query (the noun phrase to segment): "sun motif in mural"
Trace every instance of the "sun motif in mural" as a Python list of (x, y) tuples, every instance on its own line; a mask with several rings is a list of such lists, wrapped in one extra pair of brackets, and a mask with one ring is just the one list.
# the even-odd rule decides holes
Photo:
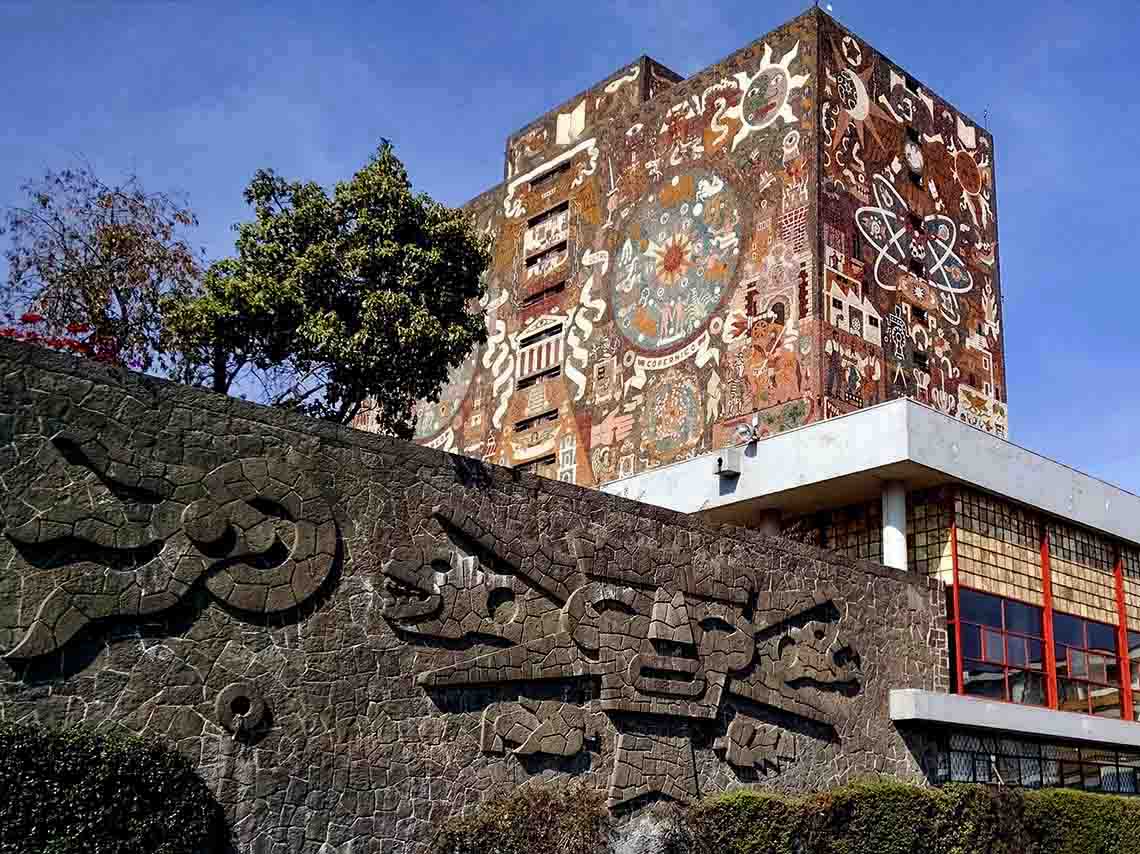
[(837, 70), (829, 76), (834, 89), (829, 85), (830, 94), (834, 94), (834, 102), (838, 110), (835, 127), (832, 133), (830, 148), (832, 152), (840, 145), (848, 130), (853, 127), (861, 148), (866, 149), (865, 137), (868, 130), (880, 147), (884, 144), (876, 125), (878, 121), (890, 123), (892, 118), (871, 99), (869, 89), (874, 70), (874, 63), (869, 64), (863, 71), (858, 72), (845, 65), (845, 53), (832, 41), (832, 49)]
[(632, 345), (645, 352), (658, 352), (679, 346), (698, 335), (725, 297), (739, 262), (742, 216), (736, 194), (719, 176), (707, 169), (694, 169), (667, 178), (655, 192), (648, 194), (617, 241), (617, 260), (611, 278), (614, 310), (620, 332)]
[(792, 124), (798, 120), (791, 103), (792, 94), (808, 82), (810, 75), (793, 73), (791, 67), (799, 52), (799, 41), (777, 62), (773, 62), (773, 51), (768, 44), (764, 43), (760, 66), (754, 73), (740, 72), (735, 75), (739, 90), (744, 93), (740, 101), (724, 114), (725, 119), (736, 119), (741, 123), (730, 147), (734, 151), (752, 133), (770, 126), (779, 121), (785, 124)]
[(953, 157), (952, 170), (954, 178), (962, 192), (961, 207), (964, 212), (969, 214), (975, 226), (986, 230), (993, 216), (991, 204), (991, 162), (988, 153), (980, 146), (976, 129), (967, 124), (959, 117), (957, 121), (957, 133), (947, 146), (947, 151)]
[(692, 241), (688, 234), (682, 233), (673, 236), (667, 240), (663, 246), (653, 245), (646, 254), (657, 260), (656, 274), (662, 281), (671, 286), (677, 283), (693, 266), (692, 255)]

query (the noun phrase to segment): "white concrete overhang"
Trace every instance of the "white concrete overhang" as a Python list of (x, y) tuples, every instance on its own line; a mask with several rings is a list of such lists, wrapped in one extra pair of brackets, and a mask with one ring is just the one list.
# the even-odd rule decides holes
[(955, 483), (969, 485), (1132, 543), (1140, 543), (1140, 497), (910, 400), (899, 399), (777, 434), (744, 446), (740, 476), (720, 478), (716, 473), (718, 453), (711, 453), (604, 484), (603, 491), (686, 513), (696, 513), (712, 522), (743, 523), (755, 520), (760, 510), (777, 508), (786, 516), (832, 508), (878, 498), (884, 480), (902, 480), (910, 490)]
[(990, 701), (974, 697), (914, 689), (893, 689), (889, 695), (889, 711), (892, 722), (931, 725), (988, 731), (997, 734), (1089, 743), (1118, 748), (1140, 748), (1140, 723), (1030, 706)]

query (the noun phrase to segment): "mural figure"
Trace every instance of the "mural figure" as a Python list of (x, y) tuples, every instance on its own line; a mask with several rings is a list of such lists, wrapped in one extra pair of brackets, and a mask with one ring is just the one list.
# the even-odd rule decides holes
[[(400, 631), (456, 639), (478, 635), (506, 639), (512, 644), (420, 674), (419, 683), (430, 693), (476, 685), (531, 684), (547, 680), (589, 680), (597, 683), (596, 698), (581, 708), (546, 700), (497, 705), (484, 713), (482, 742), (485, 750), (526, 755), (535, 752), (566, 756), (579, 752), (604, 715), (618, 731), (618, 748), (608, 790), (611, 807), (656, 793), (685, 800), (698, 794), (689, 743), (691, 723), (723, 720), (729, 698), (825, 728), (837, 702), (859, 688), (858, 655), (842, 640), (840, 615), (827, 591), (774, 592), (763, 588), (749, 571), (722, 557), (648, 549), (643, 566), (625, 566), (608, 559), (606, 538), (600, 532), (572, 531), (565, 546), (542, 539), (530, 542), (508, 527), (487, 527), (465, 507), (438, 506), (433, 511), (451, 542), (435, 552), (397, 552), (382, 568), (390, 583), (386, 616)], [(720, 741), (729, 762), (740, 767), (772, 765), (779, 737), (757, 736), (757, 726), (738, 712)], [(672, 726), (643, 735), (628, 715), (661, 717)], [(470, 544), (460, 557), (446, 558), (447, 552), (458, 553), (456, 543)]]

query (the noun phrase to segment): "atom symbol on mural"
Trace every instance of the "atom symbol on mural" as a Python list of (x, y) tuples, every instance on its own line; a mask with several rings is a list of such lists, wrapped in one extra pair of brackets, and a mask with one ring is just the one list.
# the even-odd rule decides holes
[(875, 249), (874, 275), (877, 284), (885, 290), (896, 291), (898, 271), (908, 271), (910, 259), (920, 260), (924, 268), (924, 279), (943, 294), (939, 304), (948, 322), (958, 322), (957, 296), (971, 291), (974, 283), (971, 274), (955, 251), (959, 228), (952, 219), (940, 214), (927, 215), (922, 221), (922, 230), (925, 240), (916, 240), (917, 235), (908, 224), (909, 208), (889, 180), (877, 174), (872, 181), (876, 205), (861, 207), (856, 211), (856, 224), (863, 236)]

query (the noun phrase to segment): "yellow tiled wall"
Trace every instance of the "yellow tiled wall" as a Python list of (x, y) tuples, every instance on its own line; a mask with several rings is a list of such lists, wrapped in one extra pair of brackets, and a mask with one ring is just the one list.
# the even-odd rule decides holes
[(1048, 524), (1051, 588), (1054, 610), (1117, 625), (1118, 619), (1115, 597), (1115, 546), (1106, 538), (1087, 529), (1052, 521)]
[(1128, 627), (1135, 631), (1140, 629), (1140, 550), (1125, 546), (1121, 550), (1124, 572), (1124, 595)]
[(1043, 604), (1043, 589), (1040, 559), (1041, 527), (1034, 516), (1020, 508), (985, 494), (964, 489), (959, 491), (954, 505), (958, 534), (959, 582), (965, 586), (1035, 604)]
[(910, 571), (926, 575), (938, 575), (943, 582), (948, 584), (953, 582), (953, 563), (950, 531), (952, 519), (952, 509), (951, 498), (940, 489), (924, 492), (915, 492), (908, 496), (908, 557)]

